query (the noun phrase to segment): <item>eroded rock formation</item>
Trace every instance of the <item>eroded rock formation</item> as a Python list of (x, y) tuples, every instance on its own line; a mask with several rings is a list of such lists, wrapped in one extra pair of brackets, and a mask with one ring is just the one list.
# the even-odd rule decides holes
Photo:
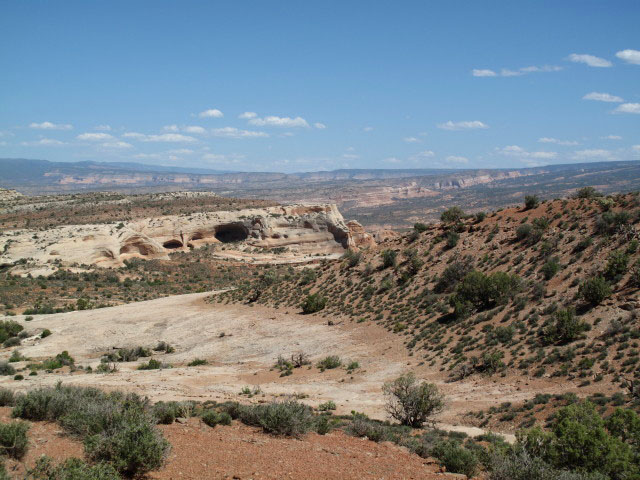
[(240, 249), (248, 247), (270, 249), (281, 247), (293, 256), (341, 255), (346, 248), (360, 248), (374, 245), (373, 240), (357, 222), (346, 223), (335, 205), (331, 204), (315, 205), (294, 205), (221, 212), (208, 212), (179, 216), (169, 216), (112, 224), (62, 226), (43, 231), (22, 230), (5, 233), (0, 239), (0, 264), (10, 264), (25, 259), (41, 264), (58, 260), (64, 264), (96, 264), (104, 266), (119, 266), (128, 258), (168, 258), (169, 252), (199, 247), (206, 244), (230, 244)]

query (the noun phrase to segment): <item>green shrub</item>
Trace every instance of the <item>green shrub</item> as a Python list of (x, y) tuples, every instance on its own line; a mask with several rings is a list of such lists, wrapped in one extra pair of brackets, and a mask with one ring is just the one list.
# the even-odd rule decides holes
[(6, 376), (15, 374), (15, 368), (6, 361), (0, 361), (0, 375), (2, 375)]
[(576, 318), (574, 309), (570, 308), (569, 309), (556, 311), (554, 315), (555, 319), (554, 323), (545, 328), (544, 333), (545, 342), (549, 344), (567, 344), (578, 339), (582, 333), (588, 329), (588, 325), (584, 322)]
[(139, 346), (134, 348), (122, 348), (118, 349), (117, 354), (118, 361), (125, 362), (130, 362), (138, 360), (141, 357), (150, 357), (152, 354), (150, 349)]
[(196, 366), (208, 365), (208, 364), (207, 360), (198, 358), (197, 358), (189, 362), (187, 366), (191, 367)]
[(627, 272), (628, 268), (629, 255), (622, 251), (614, 251), (609, 254), (607, 264), (604, 271), (604, 277), (608, 280), (614, 283), (617, 283), (623, 275)]
[(155, 428), (149, 416), (141, 408), (130, 408), (123, 411), (119, 417), (101, 433), (89, 436), (85, 440), (85, 449), (89, 458), (96, 462), (107, 461), (118, 471), (126, 476), (138, 476), (152, 470), (156, 470), (162, 466), (170, 448), (169, 444)]
[(501, 454), (494, 454), (491, 460), (490, 469), (489, 480), (609, 480), (607, 477), (599, 473), (582, 473), (557, 470), (540, 458), (529, 454), (525, 451), (503, 455)]
[(325, 370), (338, 368), (342, 365), (342, 361), (339, 357), (335, 355), (331, 355), (326, 357), (317, 363), (317, 367), (323, 371)]
[(454, 308), (456, 316), (460, 317), (474, 309), (480, 311), (485, 310), (499, 304), (504, 304), (518, 292), (521, 288), (521, 279), (516, 275), (503, 272), (495, 272), (489, 275), (483, 273), (478, 271), (472, 271), (466, 275), (456, 288), (456, 293), (450, 298), (450, 303)]
[(22, 325), (12, 320), (5, 321), (1, 319), (0, 324), (0, 343), (4, 343), (8, 339), (12, 337), (16, 337), (23, 329)]
[(397, 258), (397, 251), (386, 249), (381, 252), (382, 262), (382, 268), (384, 269), (392, 267), (395, 267)]
[(392, 418), (398, 420), (401, 424), (415, 428), (419, 428), (435, 414), (440, 412), (444, 407), (444, 396), (439, 391), (436, 385), (425, 382), (418, 382), (414, 374), (411, 372), (402, 376), (391, 382), (384, 383), (383, 391), (387, 399), (386, 404), (386, 409)]
[(324, 309), (327, 303), (327, 298), (323, 297), (318, 293), (314, 293), (307, 296), (303, 302), (301, 306), (304, 314), (310, 314), (315, 313)]
[(262, 427), (265, 432), (277, 435), (293, 436), (297, 437), (307, 432), (313, 427), (314, 421), (311, 409), (307, 406), (294, 400), (272, 403), (267, 405), (245, 406), (241, 409), (240, 419), (245, 423)]
[(146, 363), (140, 364), (137, 369), (140, 370), (150, 370), (166, 368), (168, 366), (155, 359), (151, 359)]
[(432, 450), (432, 455), (440, 461), (446, 468), (447, 472), (463, 474), (470, 478), (475, 474), (478, 466), (478, 460), (475, 454), (454, 440), (446, 440), (437, 443)]
[(61, 464), (55, 465), (52, 459), (42, 455), (37, 461), (35, 467), (28, 472), (28, 480), (120, 480), (122, 478), (112, 466), (106, 463), (99, 463), (95, 465), (90, 465), (80, 459), (74, 458), (70, 458), (66, 460)]
[(575, 198), (588, 199), (596, 198), (597, 197), (601, 197), (603, 194), (599, 192), (592, 186), (582, 187), (582, 188), (578, 189), (574, 195)]
[(460, 260), (457, 260), (448, 265), (438, 279), (434, 287), (434, 291), (438, 293), (443, 293), (452, 289), (469, 273), (473, 270), (473, 257), (472, 258), (469, 254)]
[(202, 421), (210, 427), (214, 427), (219, 424), (222, 425), (230, 425), (232, 420), (230, 414), (226, 412), (217, 412), (211, 409), (205, 411), (202, 415)]
[(328, 402), (323, 403), (318, 406), (318, 410), (324, 412), (334, 410), (337, 408), (335, 402), (331, 401), (326, 401)]
[(350, 249), (348, 249), (344, 254), (342, 258), (345, 260), (349, 268), (353, 268), (359, 264), (362, 258), (362, 254), (361, 252), (357, 252)]
[(593, 306), (597, 306), (598, 305), (612, 294), (612, 290), (610, 286), (604, 278), (599, 276), (595, 276), (582, 282), (578, 291), (579, 296), (588, 303)]
[(117, 392), (106, 393), (94, 388), (71, 387), (59, 384), (53, 388), (40, 388), (16, 397), (12, 416), (23, 419), (56, 421), (69, 433), (83, 438), (87, 455), (95, 461), (108, 461), (119, 471), (126, 475), (135, 476), (160, 467), (169, 447), (155, 427), (155, 420), (149, 412), (147, 402), (136, 395)]
[(418, 232), (419, 233), (421, 233), (427, 230), (428, 230), (429, 226), (428, 225), (423, 223), (418, 222), (414, 224), (414, 230)]
[(0, 448), (3, 454), (19, 460), (25, 455), (28, 448), (28, 444), (27, 431), (29, 430), (29, 426), (26, 422), (16, 421), (17, 422), (5, 423), (0, 423)]
[(2, 343), (3, 348), (8, 348), (18, 346), (22, 343), (21, 342), (20, 338), (16, 337), (10, 337)]
[(457, 206), (453, 206), (442, 213), (440, 218), (442, 222), (449, 223), (456, 223), (463, 219), (465, 215), (462, 209)]
[(555, 276), (560, 269), (560, 265), (558, 259), (554, 257), (548, 260), (543, 266), (541, 270), (545, 279), (549, 280)]
[(152, 409), (152, 413), (158, 424), (172, 424), (179, 415), (180, 417), (179, 406), (178, 402), (162, 402), (162, 401), (154, 404)]
[(610, 435), (606, 430), (604, 422), (597, 412), (593, 404), (587, 401), (564, 407), (557, 411), (552, 428), (554, 438), (550, 456), (554, 465), (559, 468), (567, 468), (571, 470), (584, 470), (590, 472), (600, 472), (615, 478), (627, 478), (627, 474), (633, 472), (638, 475), (637, 466), (631, 465), (632, 454), (628, 446), (619, 439)]
[(0, 406), (12, 406), (14, 403), (14, 393), (12, 390), (5, 388), (0, 388)]
[(459, 234), (453, 231), (449, 231), (447, 234), (446, 239), (446, 244), (447, 248), (451, 249), (455, 247), (456, 246), (458, 242), (460, 237)]
[(539, 204), (539, 198), (535, 195), (528, 195), (526, 196), (525, 197), (525, 209), (529, 210), (532, 209), (536, 208)]

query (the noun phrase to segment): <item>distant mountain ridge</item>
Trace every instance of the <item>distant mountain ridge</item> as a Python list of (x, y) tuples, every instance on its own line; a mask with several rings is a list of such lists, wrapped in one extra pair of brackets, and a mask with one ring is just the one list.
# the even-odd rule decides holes
[(70, 162), (52, 162), (47, 160), (16, 158), (0, 158), (0, 186), (5, 187), (68, 185), (76, 183), (82, 189), (86, 189), (89, 185), (117, 187), (128, 176), (129, 180), (123, 183), (127, 186), (144, 186), (178, 184), (188, 187), (203, 185), (249, 183), (268, 180), (274, 181), (287, 179), (307, 182), (376, 180), (415, 177), (450, 176), (465, 178), (485, 175), (503, 177), (499, 172), (520, 172), (524, 174), (530, 173), (568, 171), (575, 172), (596, 170), (609, 167), (617, 168), (623, 165), (640, 164), (640, 161), (598, 162), (591, 163), (551, 165), (542, 167), (490, 169), (342, 169), (335, 170), (293, 173), (289, 174), (274, 172), (248, 172), (189, 167), (178, 167), (142, 164), (131, 162), (98, 162), (92, 161)]

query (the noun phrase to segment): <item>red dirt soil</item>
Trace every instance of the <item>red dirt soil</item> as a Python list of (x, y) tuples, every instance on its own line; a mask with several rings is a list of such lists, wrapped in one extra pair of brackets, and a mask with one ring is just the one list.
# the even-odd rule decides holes
[[(309, 433), (298, 439), (268, 435), (258, 429), (235, 422), (230, 426), (209, 427), (196, 417), (183, 422), (158, 426), (172, 446), (165, 467), (146, 476), (147, 480), (209, 480), (218, 479), (259, 480), (292, 478), (297, 480), (326, 479), (445, 480), (461, 477), (445, 473), (435, 460), (422, 458), (392, 443), (376, 443), (366, 439), (351, 437), (337, 429), (324, 436), (314, 433)], [(26, 422), (31, 425), (28, 432), (29, 446), (26, 456), (20, 461), (5, 459), (5, 466), (11, 478), (23, 479), (27, 469), (31, 469), (42, 455), (51, 456), (57, 464), (71, 457), (84, 458), (82, 443), (66, 435), (57, 424), (48, 422)], [(11, 418), (10, 407), (0, 407), (0, 422), (17, 421)]]
[(209, 427), (196, 418), (191, 418), (184, 424), (176, 423), (160, 427), (165, 437), (173, 445), (166, 467), (149, 477), (159, 480), (190, 479), (194, 480), (215, 479), (252, 479), (256, 480), (293, 478), (297, 480), (308, 479), (445, 479), (450, 475), (440, 473), (440, 468), (435, 461), (421, 458), (391, 443), (378, 443), (348, 436), (339, 430), (323, 436), (312, 432), (298, 439), (276, 437), (262, 433), (259, 429), (245, 426), (236, 422), (230, 426)]

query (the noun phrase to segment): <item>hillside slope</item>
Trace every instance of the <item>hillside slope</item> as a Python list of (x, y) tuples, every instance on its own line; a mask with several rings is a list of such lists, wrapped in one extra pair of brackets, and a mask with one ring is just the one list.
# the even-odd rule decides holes
[(469, 217), (454, 208), (447, 211), (441, 224), (418, 224), (412, 233), (383, 243), (375, 250), (348, 253), (341, 261), (325, 262), (317, 269), (273, 268), (235, 291), (214, 297), (213, 301), (253, 302), (298, 308), (306, 298), (309, 310), (319, 309), (329, 321), (354, 320), (358, 322), (375, 322), (404, 337), (406, 348), (424, 364), (438, 370), (452, 382), (479, 375), (498, 376), (545, 377), (613, 393), (640, 381), (639, 357), (640, 323), (638, 319), (640, 275), (637, 226), (640, 219), (640, 198), (637, 193), (605, 197), (597, 196), (590, 188), (579, 191), (581, 197), (546, 202)]

